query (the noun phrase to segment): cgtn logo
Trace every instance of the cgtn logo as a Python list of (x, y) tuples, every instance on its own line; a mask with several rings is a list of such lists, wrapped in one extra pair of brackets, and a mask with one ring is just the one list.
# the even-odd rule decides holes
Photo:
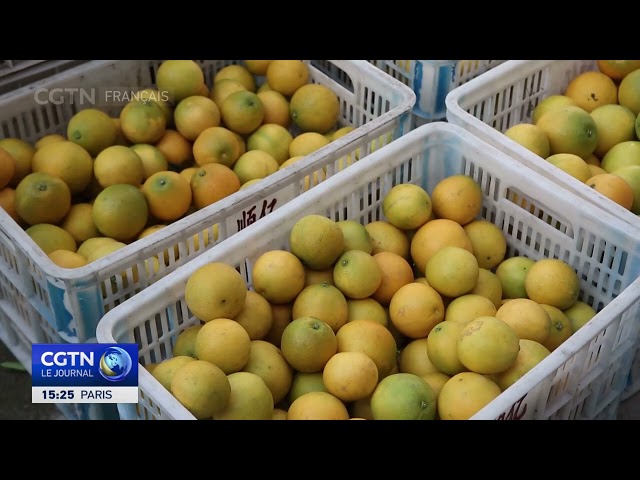
[(34, 344), (32, 351), (32, 382), (34, 402), (60, 400), (67, 401), (115, 403), (137, 403), (138, 396), (137, 345), (133, 344)]

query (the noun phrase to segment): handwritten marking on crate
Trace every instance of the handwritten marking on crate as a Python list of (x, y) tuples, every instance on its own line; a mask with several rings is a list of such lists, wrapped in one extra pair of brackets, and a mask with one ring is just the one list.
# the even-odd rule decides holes
[(526, 394), (513, 404), (512, 404), (508, 412), (504, 412), (500, 414), (496, 420), (521, 420), (525, 416), (527, 409), (527, 403), (523, 403), (528, 394)]
[(229, 217), (226, 221), (227, 231), (229, 235), (240, 231), (271, 213), (294, 198), (296, 190), (295, 185), (291, 184), (275, 194), (258, 201), (236, 214)]

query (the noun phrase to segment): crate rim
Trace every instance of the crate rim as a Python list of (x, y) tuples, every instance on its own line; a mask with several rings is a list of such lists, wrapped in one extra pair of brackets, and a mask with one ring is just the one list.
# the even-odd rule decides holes
[[(0, 234), (19, 244), (30, 259), (36, 263), (43, 273), (62, 281), (95, 280), (101, 270), (111, 269), (141, 252), (151, 250), (153, 246), (167, 240), (180, 232), (193, 228), (193, 235), (201, 231), (194, 226), (205, 222), (208, 218), (219, 213), (223, 215), (226, 210), (241, 203), (249, 205), (283, 187), (291, 171), (286, 168), (271, 175), (269, 185), (254, 185), (249, 188), (241, 190), (215, 203), (182, 218), (153, 233), (85, 266), (74, 269), (65, 269), (56, 265), (6, 212), (0, 209)], [(411, 113), (416, 97), (415, 92), (400, 81), (386, 74), (365, 60), (350, 60), (357, 68), (362, 70), (367, 77), (376, 77), (380, 82), (389, 84), (393, 89), (401, 94), (402, 103), (336, 140), (330, 144), (332, 150), (338, 150), (376, 132), (387, 125), (391, 119), (400, 118)], [(71, 74), (77, 75), (100, 68), (108, 67), (123, 60), (94, 60), (26, 86), (0, 97), (0, 111), (4, 103), (9, 103), (16, 97), (24, 95), (35, 89)], [(301, 173), (312, 173), (317, 160), (325, 156), (328, 145), (308, 155), (297, 163), (294, 168)], [(328, 60), (339, 64), (346, 60)], [(147, 257), (138, 259), (141, 263)]]

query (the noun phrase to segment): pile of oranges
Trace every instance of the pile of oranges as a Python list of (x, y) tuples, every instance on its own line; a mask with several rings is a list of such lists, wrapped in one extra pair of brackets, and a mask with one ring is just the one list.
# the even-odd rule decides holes
[[(0, 205), (18, 223), (53, 262), (64, 268), (78, 268), (105, 256), (172, 223), (256, 183), (349, 132), (353, 127), (338, 128), (340, 107), (337, 95), (327, 86), (311, 83), (309, 65), (299, 60), (247, 60), (221, 67), (215, 74), (211, 85), (207, 85), (202, 65), (190, 60), (165, 60), (157, 69), (155, 86), (131, 94), (115, 118), (96, 107), (81, 109), (67, 122), (66, 131), (41, 137), (33, 145), (20, 138), (0, 139)], [(177, 249), (169, 249), (164, 261), (176, 260)], [(209, 244), (210, 237), (195, 240), (196, 249)]]

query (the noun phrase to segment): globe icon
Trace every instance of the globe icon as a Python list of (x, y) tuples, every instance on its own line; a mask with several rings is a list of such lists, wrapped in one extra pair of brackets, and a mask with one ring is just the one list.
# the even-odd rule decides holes
[(106, 379), (110, 381), (118, 381), (126, 377), (130, 371), (132, 366), (132, 360), (128, 353), (120, 347), (108, 347), (103, 354), (100, 360), (100, 374)]

